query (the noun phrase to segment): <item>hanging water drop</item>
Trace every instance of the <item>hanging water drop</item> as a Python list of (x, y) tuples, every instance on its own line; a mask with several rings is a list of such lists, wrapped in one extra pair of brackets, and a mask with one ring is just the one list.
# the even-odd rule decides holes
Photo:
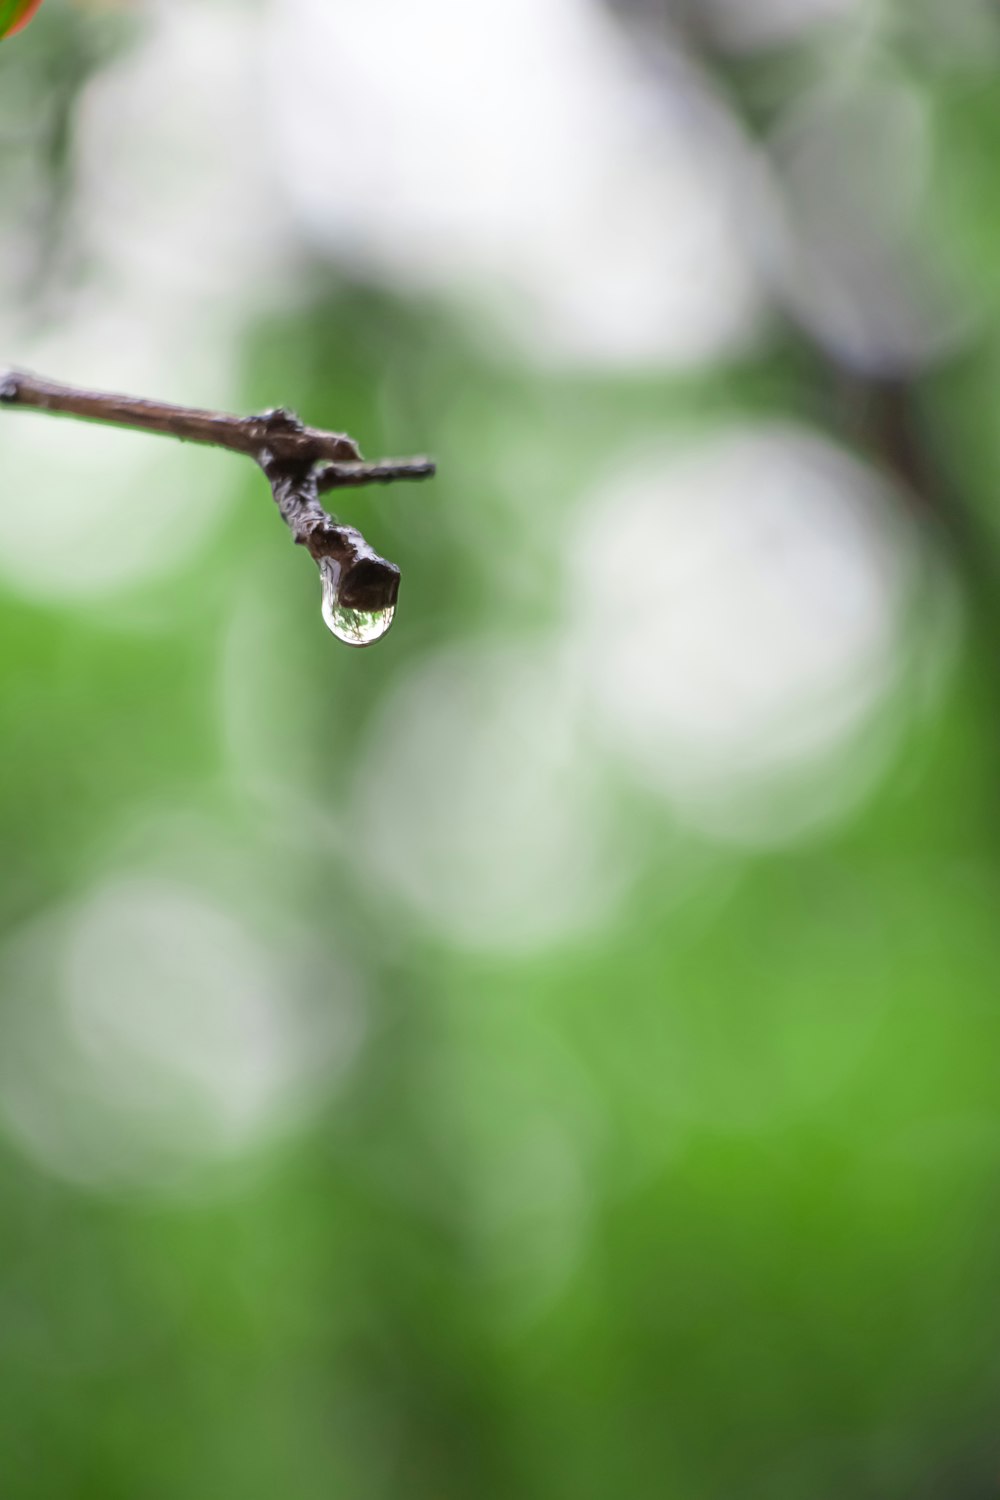
[(395, 615), (395, 599), (390, 603), (369, 609), (360, 608), (345, 602), (342, 596), (343, 572), (339, 564), (333, 558), (325, 557), (319, 561), (322, 590), (322, 616), (329, 630), (340, 640), (349, 646), (362, 647), (376, 642), (389, 630)]

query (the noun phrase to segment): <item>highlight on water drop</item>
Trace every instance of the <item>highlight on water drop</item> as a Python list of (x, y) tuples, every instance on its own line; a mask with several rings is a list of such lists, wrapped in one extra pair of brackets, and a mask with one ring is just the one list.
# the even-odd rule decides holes
[(385, 635), (393, 623), (396, 607), (395, 602), (374, 609), (364, 609), (345, 602), (342, 596), (343, 570), (334, 558), (324, 557), (319, 562), (322, 590), (322, 616), (329, 630), (340, 640), (350, 646), (361, 647), (373, 644)]

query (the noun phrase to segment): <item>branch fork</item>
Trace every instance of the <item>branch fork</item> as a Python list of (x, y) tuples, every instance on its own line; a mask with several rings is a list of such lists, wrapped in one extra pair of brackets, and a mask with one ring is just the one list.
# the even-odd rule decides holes
[(255, 459), (267, 478), (280, 513), (297, 544), (305, 546), (319, 566), (325, 587), (336, 587), (338, 608), (391, 618), (398, 594), (400, 570), (373, 550), (359, 531), (336, 521), (322, 506), (319, 497), (336, 489), (433, 476), (436, 466), (426, 458), (365, 462), (355, 441), (349, 435), (306, 426), (293, 412), (281, 407), (247, 417), (74, 388), (14, 369), (0, 372), (0, 405), (60, 414), (174, 437), (179, 440), (224, 448)]

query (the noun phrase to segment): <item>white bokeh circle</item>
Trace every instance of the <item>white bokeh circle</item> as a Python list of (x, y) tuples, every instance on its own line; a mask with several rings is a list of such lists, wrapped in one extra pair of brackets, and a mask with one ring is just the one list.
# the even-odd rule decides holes
[(502, 331), (530, 355), (611, 367), (636, 364), (687, 367), (744, 349), (757, 330), (764, 305), (748, 239), (748, 194), (761, 214), (754, 154), (732, 116), (680, 53), (672, 56), (669, 86), (637, 56), (618, 26), (589, 0), (428, 0), (417, 6), (406, 0), (289, 0), (275, 11), (267, 59), (275, 161), (296, 218), (339, 260), (409, 290), (432, 290), (472, 309), (476, 326)]
[(918, 369), (942, 356), (970, 331), (975, 314), (966, 289), (960, 289), (937, 250), (932, 181), (933, 116), (929, 100), (919, 88), (900, 79), (877, 77), (824, 83), (796, 99), (785, 109), (771, 138), (769, 154), (784, 203), (784, 229), (769, 244), (777, 294), (822, 346), (833, 352), (838, 362), (876, 373), (895, 373)]
[(154, 1187), (187, 1181), (197, 1169), (238, 1159), (282, 1132), (316, 1105), (324, 1090), (356, 1052), (361, 1033), (360, 991), (348, 964), (323, 969), (323, 1004), (306, 1004), (293, 981), (297, 962), (285, 945), (254, 926), (240, 904), (173, 877), (123, 871), (97, 883), (78, 900), (41, 918), (10, 938), (2, 959), (7, 1005), (0, 1020), (0, 1121), (33, 1160), (55, 1175), (95, 1188)]
[(430, 929), (465, 947), (510, 951), (531, 950), (572, 937), (599, 924), (613, 908), (627, 875), (619, 860), (601, 767), (584, 734), (565, 662), (544, 643), (479, 643), (446, 648), (411, 667), (384, 699), (359, 753), (357, 777), (351, 796), (352, 848), (359, 851), (373, 888), (396, 899)]
[(573, 550), (571, 615), (578, 676), (590, 698), (596, 728), (640, 778), (666, 799), (677, 816), (722, 836), (769, 841), (836, 817), (863, 785), (879, 756), (848, 758), (897, 678), (906, 647), (905, 624), (917, 553), (914, 535), (882, 481), (845, 451), (803, 428), (774, 423), (724, 430), (623, 461), (585, 504)]

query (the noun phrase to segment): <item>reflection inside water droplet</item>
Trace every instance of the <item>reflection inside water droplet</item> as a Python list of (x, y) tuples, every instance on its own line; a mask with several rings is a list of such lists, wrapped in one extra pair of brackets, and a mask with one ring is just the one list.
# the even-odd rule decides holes
[(395, 616), (395, 603), (380, 610), (368, 611), (344, 606), (340, 601), (341, 568), (332, 559), (324, 558), (318, 563), (322, 585), (322, 616), (329, 630), (341, 641), (352, 646), (361, 647), (377, 642), (389, 629)]

